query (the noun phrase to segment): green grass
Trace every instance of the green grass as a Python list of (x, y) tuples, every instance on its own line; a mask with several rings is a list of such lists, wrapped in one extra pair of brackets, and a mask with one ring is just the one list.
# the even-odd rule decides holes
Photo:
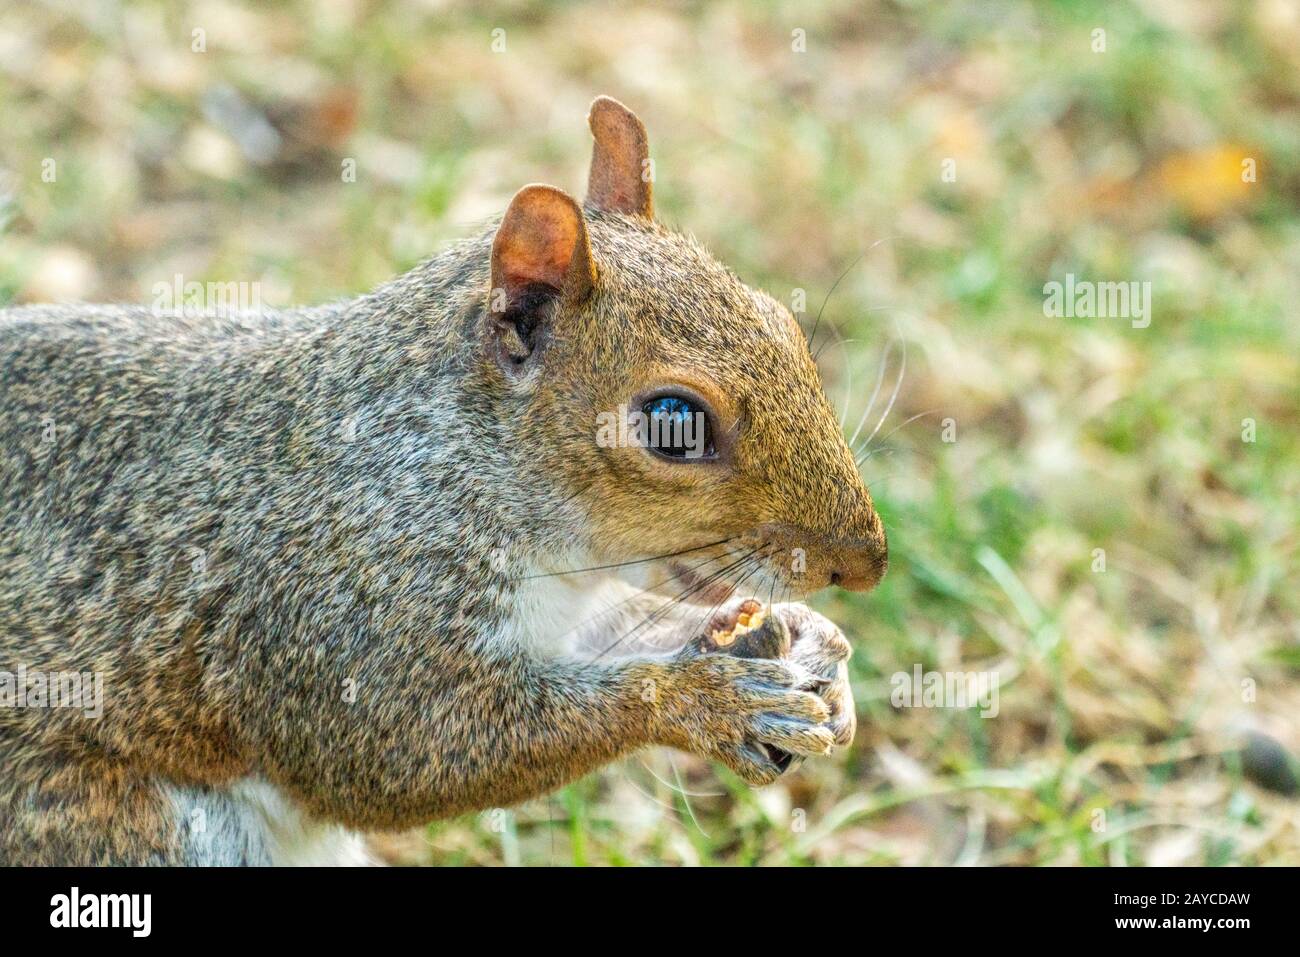
[[(1296, 573), (1300, 522), (1300, 219), (1300, 24), (1282, 5), (1211, 2), (1153, 17), (1133, 3), (843, 3), (606, 6), (511, 3), (497, 16), (412, 3), (379, 4), (363, 18), (346, 5), (141, 3), (92, 21), (23, 3), (0, 12), (0, 33), (12, 39), (0, 79), (7, 131), (0, 148), (7, 226), (0, 244), (0, 301), (73, 298), (145, 301), (158, 279), (258, 280), (272, 304), (318, 301), (365, 290), (479, 226), (523, 183), (542, 180), (581, 192), (589, 146), (582, 111), (597, 92), (631, 103), (650, 128), (661, 217), (697, 234), (746, 279), (786, 301), (803, 288), (813, 313), (845, 266), (862, 256), (828, 301), (817, 343), (829, 391), (853, 431), (883, 361), (887, 396), (906, 340), (908, 371), (864, 469), (891, 535), (891, 573), (872, 595), (824, 594), (816, 602), (853, 636), (860, 733), (852, 748), (758, 793), (686, 756), (645, 755), (514, 810), (441, 823), (382, 843), (393, 860), (459, 864), (1300, 863), (1295, 800), (1257, 786), (1234, 752), (1247, 725), (1300, 750)], [(1151, 281), (1154, 319), (1146, 330), (1117, 319), (1045, 318), (1042, 285), (1069, 272), (1093, 280)], [(1000, 715), (891, 706), (890, 676), (918, 664), (937, 670), (996, 670), (1002, 678)], [(205, 93), (224, 83), (256, 109), (296, 116), (300, 138), (279, 162), (257, 167), (204, 111)], [(1257, 160), (1257, 183), (1232, 179), (1244, 157)], [(193, 26), (208, 29), (208, 53), (189, 52)], [(340, 91), (355, 98), (355, 115), (329, 111)], [(357, 182), (340, 181), (343, 158), (357, 159)], [(790, 51), (792, 29), (807, 31), (807, 53)], [(507, 52), (490, 52), (493, 28), (506, 29)], [(56, 158), (58, 180), (41, 182), (41, 161)], [(1106, 53), (1089, 48), (1095, 27), (1106, 29)]]

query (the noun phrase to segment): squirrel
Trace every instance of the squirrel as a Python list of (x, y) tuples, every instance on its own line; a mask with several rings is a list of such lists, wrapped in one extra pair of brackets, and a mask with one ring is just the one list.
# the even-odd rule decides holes
[[(800, 600), (828, 585), (867, 591), (886, 571), (886, 535), (795, 317), (772, 297), (748, 287), (693, 240), (655, 220), (646, 128), (622, 103), (600, 96), (587, 117), (594, 141), (585, 203), (550, 185), (525, 185), (496, 224), (363, 296), (324, 306), (193, 315), (111, 305), (18, 306), (0, 312), (0, 679), (0, 841), (0, 864), (176, 864), (369, 863), (363, 836), (530, 800), (645, 747), (668, 746), (721, 763), (754, 787), (775, 781), (791, 762), (850, 743), (855, 723), (843, 632)], [(748, 595), (764, 598), (791, 635), (790, 655), (774, 660), (703, 652), (693, 640)], [(14, 707), (15, 695), (70, 673), (102, 679), (102, 714), (61, 707)], [(647, 429), (598, 431), (607, 418), (683, 426), (665, 442), (646, 441)]]

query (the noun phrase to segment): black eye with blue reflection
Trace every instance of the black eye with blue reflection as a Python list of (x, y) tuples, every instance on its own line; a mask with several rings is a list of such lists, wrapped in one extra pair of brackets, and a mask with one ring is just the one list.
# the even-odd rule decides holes
[(709, 416), (698, 402), (678, 395), (669, 394), (649, 398), (641, 407), (643, 444), (658, 454), (674, 460), (691, 461), (711, 457), (715, 452)]

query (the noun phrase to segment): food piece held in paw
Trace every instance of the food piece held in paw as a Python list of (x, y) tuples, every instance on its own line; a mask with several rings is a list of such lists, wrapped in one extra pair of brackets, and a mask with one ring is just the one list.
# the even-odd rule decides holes
[(761, 604), (756, 599), (746, 599), (739, 607), (735, 622), (728, 628), (713, 628), (711, 636), (714, 644), (719, 647), (725, 647), (729, 646), (740, 636), (750, 631), (759, 629), (767, 616)]
[(788, 656), (791, 646), (789, 630), (779, 617), (768, 615), (762, 604), (754, 599), (747, 599), (738, 606), (733, 622), (716, 621), (707, 638), (701, 641), (706, 651), (719, 651), (738, 657), (772, 659)]

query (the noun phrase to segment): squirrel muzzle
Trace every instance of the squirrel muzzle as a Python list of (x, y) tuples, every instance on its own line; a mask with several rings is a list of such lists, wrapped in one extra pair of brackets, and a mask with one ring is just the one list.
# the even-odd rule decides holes
[(778, 523), (762, 526), (753, 533), (752, 539), (767, 549), (774, 563), (784, 564), (789, 581), (807, 594), (832, 585), (853, 591), (866, 592), (875, 587), (883, 577), (888, 565), (887, 540), (883, 526), (877, 514), (872, 510), (863, 530), (865, 534), (845, 536), (812, 531), (805, 527)]

